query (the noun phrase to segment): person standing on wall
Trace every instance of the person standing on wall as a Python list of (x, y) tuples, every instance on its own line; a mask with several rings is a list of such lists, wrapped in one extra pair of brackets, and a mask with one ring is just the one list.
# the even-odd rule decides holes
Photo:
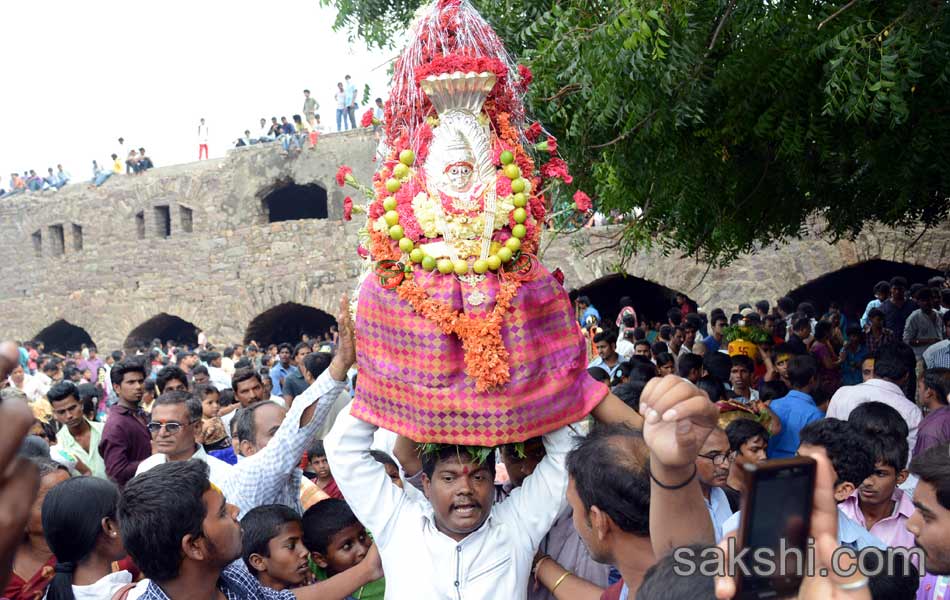
[(205, 118), (201, 118), (198, 127), (199, 155), (199, 161), (204, 153), (204, 158), (208, 160), (208, 143), (209, 129), (205, 122)]

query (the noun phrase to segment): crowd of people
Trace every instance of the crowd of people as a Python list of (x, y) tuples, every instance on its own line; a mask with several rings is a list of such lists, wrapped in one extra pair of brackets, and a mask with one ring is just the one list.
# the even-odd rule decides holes
[(62, 165), (58, 163), (56, 171), (49, 167), (46, 176), (40, 176), (34, 170), (24, 171), (22, 175), (15, 172), (11, 173), (9, 183), (9, 190), (0, 190), (0, 195), (11, 195), (28, 192), (57, 191), (69, 183), (71, 179), (70, 174), (64, 170)]
[(477, 453), (470, 447), (424, 447), (350, 415), (349, 403), (358, 385), (352, 318), (343, 300), (336, 330), (279, 344), (214, 346), (201, 334), (197, 346), (163, 340), (101, 357), (91, 344), (67, 353), (48, 352), (41, 342), (0, 343), (0, 416), (9, 435), (0, 436), (0, 511), (6, 518), (0, 553), (11, 560), (0, 597), (65, 599), (320, 598), (478, 598), (585, 599), (730, 598), (735, 581), (706, 571), (683, 575), (674, 557), (728, 544), (739, 528), (747, 465), (797, 455), (815, 458), (817, 473), (810, 529), (819, 566), (832, 567), (840, 549), (919, 549), (904, 561), (898, 556), (887, 571), (804, 576), (799, 598), (943, 599), (950, 580), (950, 290), (941, 277), (912, 285), (897, 277), (876, 285), (864, 314), (845, 315), (833, 305), (819, 315), (814, 304), (783, 298), (705, 312), (679, 294), (661, 323), (637, 314), (636, 299), (622, 298), (613, 306), (596, 307), (583, 294), (576, 299), (578, 327), (591, 343), (589, 373), (622, 401), (625, 412), (604, 401), (585, 422), (519, 443)]

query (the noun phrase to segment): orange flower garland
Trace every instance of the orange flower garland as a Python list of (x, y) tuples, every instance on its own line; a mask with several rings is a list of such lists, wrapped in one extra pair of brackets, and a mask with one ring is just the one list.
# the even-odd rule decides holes
[(503, 280), (495, 299), (495, 307), (489, 315), (475, 318), (452, 309), (442, 302), (433, 299), (413, 281), (407, 278), (396, 289), (400, 298), (407, 302), (421, 315), (437, 324), (445, 335), (456, 334), (462, 342), (467, 374), (475, 380), (477, 391), (481, 393), (505, 384), (510, 380), (509, 353), (505, 347), (501, 335), (503, 316), (508, 310), (520, 286), (520, 282), (515, 280)]

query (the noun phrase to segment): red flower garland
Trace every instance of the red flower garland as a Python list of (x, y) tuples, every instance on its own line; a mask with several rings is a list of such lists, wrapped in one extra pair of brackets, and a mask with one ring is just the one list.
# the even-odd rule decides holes
[(352, 220), (353, 202), (351, 196), (345, 196), (343, 203), (343, 217), (344, 221), (348, 221)]
[(360, 123), (362, 127), (367, 128), (372, 126), (374, 118), (373, 117), (373, 108), (369, 108), (363, 115)]
[(592, 202), (590, 197), (584, 192), (578, 189), (573, 196), (573, 199), (577, 210), (583, 213), (585, 213), (592, 208)]

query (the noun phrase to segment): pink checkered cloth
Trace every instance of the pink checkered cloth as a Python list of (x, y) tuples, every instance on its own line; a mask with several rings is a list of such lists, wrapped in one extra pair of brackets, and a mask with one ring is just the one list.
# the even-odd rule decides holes
[[(461, 341), (454, 335), (444, 335), (435, 323), (417, 314), (396, 292), (382, 288), (377, 277), (370, 275), (361, 286), (356, 317), (357, 351), (359, 374), (352, 414), (365, 421), (403, 435), (415, 441), (487, 446), (523, 441), (582, 419), (608, 394), (608, 388), (588, 375), (584, 340), (563, 286), (540, 264), (535, 263), (534, 279), (523, 282), (503, 320), (502, 338), (510, 356), (510, 381), (506, 386), (482, 393), (477, 392), (474, 380), (466, 375)], [(455, 276), (419, 270), (414, 272), (415, 282), (436, 299), (473, 316), (490, 313), (501, 283), (491, 272), (477, 287), (488, 299), (476, 307), (468, 303), (473, 288), (460, 282)]]

